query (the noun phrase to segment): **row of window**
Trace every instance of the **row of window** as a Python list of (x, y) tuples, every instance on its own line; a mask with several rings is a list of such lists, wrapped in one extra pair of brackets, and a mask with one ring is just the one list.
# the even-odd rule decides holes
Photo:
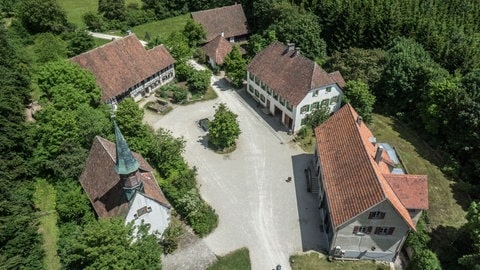
[[(395, 229), (395, 227), (376, 227), (374, 233), (374, 234), (379, 235), (392, 235)], [(371, 226), (355, 226), (353, 230), (353, 234), (361, 233), (364, 234), (371, 234), (372, 232), (373, 227)]]
[(327, 108), (329, 105), (337, 103), (338, 101), (339, 96), (335, 96), (330, 99), (325, 99), (320, 102), (316, 102), (302, 106), (300, 110), (300, 113), (304, 114), (310, 111), (314, 111), (320, 108)]
[[(273, 96), (274, 99), (278, 101), (281, 105), (285, 106), (289, 111), (293, 111), (293, 106), (287, 101), (283, 98), (280, 96), (267, 85), (255, 76), (249, 72), (249, 76), (250, 80), (254, 81), (258, 86), (270, 96)], [(255, 95), (260, 98), (263, 102), (265, 101), (265, 97), (260, 94), (259, 94), (257, 90), (255, 90)], [(253, 93), (253, 88), (249, 90)]]

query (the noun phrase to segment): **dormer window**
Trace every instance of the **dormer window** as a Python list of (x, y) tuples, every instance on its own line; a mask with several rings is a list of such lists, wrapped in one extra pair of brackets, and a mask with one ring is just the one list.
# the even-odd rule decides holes
[(384, 219), (385, 215), (385, 212), (377, 211), (373, 211), (375, 212), (371, 212), (370, 211), (368, 219), (369, 218), (370, 219)]

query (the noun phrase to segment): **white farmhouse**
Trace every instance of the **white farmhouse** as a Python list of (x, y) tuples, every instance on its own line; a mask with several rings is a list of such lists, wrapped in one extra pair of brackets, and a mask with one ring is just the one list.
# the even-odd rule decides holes
[(260, 104), (268, 109), (271, 114), (281, 118), (281, 122), (289, 129), (295, 132), (299, 130), (306, 115), (320, 108), (324, 108), (329, 110), (329, 112), (336, 112), (340, 107), (343, 94), (342, 87), (346, 84), (340, 72), (327, 73), (318, 64), (302, 55), (299, 48), (291, 43), (284, 44), (279, 42), (274, 42), (256, 55), (247, 68), (247, 92)]

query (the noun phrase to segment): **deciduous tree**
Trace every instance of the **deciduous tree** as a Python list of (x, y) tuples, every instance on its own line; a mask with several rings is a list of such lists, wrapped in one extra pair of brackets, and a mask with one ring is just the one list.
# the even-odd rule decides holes
[(221, 103), (216, 109), (213, 120), (209, 124), (209, 132), (208, 137), (210, 142), (221, 149), (222, 149), (234, 146), (237, 139), (241, 133), (240, 127), (237, 119), (237, 115), (228, 109), (225, 103)]
[(47, 32), (58, 33), (64, 32), (69, 26), (67, 20), (66, 13), (55, 0), (45, 0), (41, 1), (33, 0), (23, 0), (19, 2), (17, 9), (17, 14), (24, 27), (32, 34)]
[(192, 93), (199, 93), (204, 94), (207, 90), (210, 84), (211, 72), (208, 70), (194, 70), (190, 75), (187, 80), (187, 82), (189, 89)]
[(227, 77), (230, 78), (234, 86), (238, 88), (243, 85), (243, 81), (246, 76), (246, 70), (247, 62), (243, 57), (237, 45), (234, 45), (231, 52), (226, 57), (224, 62), (226, 74)]
[(363, 118), (365, 122), (369, 123), (371, 121), (372, 117), (373, 106), (375, 102), (375, 96), (371, 93), (367, 84), (361, 81), (350, 80), (346, 84), (344, 88), (345, 92), (345, 102), (350, 103)]
[(204, 28), (201, 24), (197, 23), (192, 19), (189, 19), (186, 24), (183, 30), (183, 35), (188, 39), (188, 43), (191, 48), (193, 48), (197, 47), (197, 45), (201, 44), (206, 38), (206, 32)]

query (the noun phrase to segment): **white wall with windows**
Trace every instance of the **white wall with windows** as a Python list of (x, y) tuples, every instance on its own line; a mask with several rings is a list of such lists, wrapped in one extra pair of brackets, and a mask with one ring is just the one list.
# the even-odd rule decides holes
[(301, 128), (302, 122), (306, 115), (322, 107), (328, 108), (330, 112), (337, 111), (340, 107), (343, 94), (342, 90), (335, 84), (311, 90), (303, 99), (298, 106), (294, 106), (286, 100), (258, 78), (247, 71), (247, 92), (263, 106), (268, 108), (269, 112), (273, 115), (276, 113), (275, 107), (282, 112), (282, 123), (286, 123), (285, 119), (288, 117), (293, 121), (290, 128), (295, 132)]
[(125, 220), (126, 223), (133, 221), (134, 225), (137, 226), (141, 225), (143, 221), (146, 224), (150, 224), (150, 233), (157, 231), (161, 233), (167, 228), (170, 222), (170, 210), (156, 201), (149, 198), (143, 194), (139, 192), (137, 192), (131, 202), (131, 204)]
[[(410, 229), (407, 224), (393, 207), (389, 201), (385, 200), (369, 210), (361, 214), (337, 229), (336, 236), (330, 248), (331, 255), (348, 258), (355, 258), (371, 260), (392, 261), (403, 244)], [(334, 250), (340, 246), (341, 252)]]

